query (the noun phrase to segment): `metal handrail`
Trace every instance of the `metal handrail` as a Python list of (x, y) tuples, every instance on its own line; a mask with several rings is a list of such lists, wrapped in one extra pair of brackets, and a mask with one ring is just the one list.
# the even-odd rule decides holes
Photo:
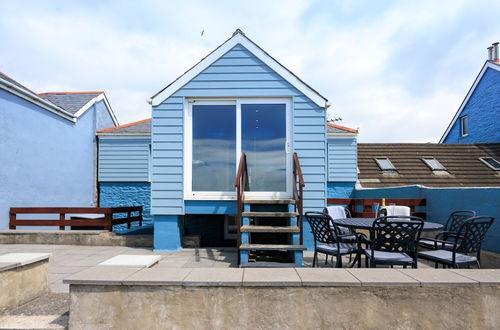
[(292, 175), (293, 175), (292, 179), (293, 185), (293, 198), (295, 201), (295, 207), (297, 214), (298, 223), (300, 230), (300, 244), (303, 244), (303, 188), (305, 185), (301, 168), (300, 162), (298, 156), (296, 152), (294, 152), (293, 157), (293, 171)]
[(237, 247), (239, 250), (241, 243), (241, 224), (243, 208), (244, 195), (244, 191), (246, 190), (248, 182), (248, 176), (246, 158), (246, 154), (242, 151), (240, 158), (238, 169), (235, 181), (236, 192), (237, 202), (237, 214), (236, 218), (237, 230)]

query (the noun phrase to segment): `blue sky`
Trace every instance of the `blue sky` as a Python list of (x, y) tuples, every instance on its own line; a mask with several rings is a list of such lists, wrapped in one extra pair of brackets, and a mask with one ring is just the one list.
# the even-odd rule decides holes
[(249, 37), (331, 101), (332, 115), (343, 118), (341, 124), (360, 129), (360, 142), (437, 142), (463, 99), (486, 58), (486, 47), (500, 39), (500, 1), (294, 1), (93, 1), (18, 1), (0, 0), (0, 70), (37, 92), (56, 91), (105, 90), (121, 124), (150, 117), (150, 106), (144, 101), (174, 79), (229, 37), (236, 28), (241, 28)]

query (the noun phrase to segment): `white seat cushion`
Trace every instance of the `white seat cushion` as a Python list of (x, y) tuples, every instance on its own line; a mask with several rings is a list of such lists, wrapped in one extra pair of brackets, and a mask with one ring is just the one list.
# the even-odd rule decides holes
[[(413, 260), (412, 258), (405, 253), (397, 252), (390, 252), (374, 250), (374, 259), (377, 261), (381, 261), (402, 262), (412, 262)], [(370, 249), (365, 249), (365, 255), (371, 257), (372, 250)]]
[[(441, 249), (439, 250), (435, 250), (418, 252), (418, 256), (428, 260), (441, 261), (439, 260), (445, 261), (452, 262), (452, 257), (453, 253), (450, 251)], [(477, 258), (476, 257), (463, 254), (459, 253), (456, 253), (456, 259), (455, 259), (457, 263), (470, 262), (476, 262)]]

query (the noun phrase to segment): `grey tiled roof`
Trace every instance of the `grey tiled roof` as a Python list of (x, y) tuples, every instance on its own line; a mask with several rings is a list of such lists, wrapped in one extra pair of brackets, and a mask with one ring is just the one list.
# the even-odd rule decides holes
[[(366, 188), (373, 188), (412, 185), (421, 185), (429, 187), (500, 187), (500, 175), (481, 161), (479, 157), (493, 157), (500, 162), (500, 143), (478, 144), (445, 144), (423, 143), (358, 143), (358, 157), (359, 179), (362, 186)], [(446, 169), (450, 175), (437, 175), (422, 161), (422, 157), (432, 157), (437, 159)], [(398, 172), (398, 174), (384, 174), (375, 161), (375, 157), (388, 157)]]
[(101, 130), (96, 133), (104, 133), (107, 135), (111, 134), (122, 135), (132, 134), (151, 135), (151, 118), (139, 121), (110, 128)]
[(40, 97), (60, 107), (66, 111), (75, 114), (79, 110), (86, 104), (91, 100), (103, 92), (89, 92), (87, 93), (83, 92), (81, 93), (45, 93), (39, 94)]

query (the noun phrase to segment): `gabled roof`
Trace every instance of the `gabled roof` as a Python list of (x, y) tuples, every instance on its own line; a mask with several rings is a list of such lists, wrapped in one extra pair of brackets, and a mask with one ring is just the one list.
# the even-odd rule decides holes
[(49, 92), (37, 94), (42, 98), (58, 106), (68, 112), (78, 117), (84, 113), (94, 104), (102, 100), (104, 101), (107, 109), (115, 125), (119, 124), (103, 91), (91, 91), (89, 92)]
[[(500, 143), (478, 144), (452, 144), (418, 143), (358, 143), (358, 154), (359, 182), (363, 188), (373, 188), (416, 185), (431, 187), (500, 187), (500, 176), (498, 172), (489, 167), (478, 158), (483, 157), (492, 157), (500, 161)], [(449, 175), (435, 174), (424, 162), (421, 158), (436, 158), (445, 168)], [(376, 162), (374, 158), (382, 158), (387, 156), (394, 166), (398, 174), (384, 174)]]
[(181, 88), (236, 45), (240, 44), (247, 49), (254, 55), (301, 92), (317, 105), (323, 108), (327, 107), (328, 100), (294, 74), (247, 37), (240, 29), (237, 29), (231, 37), (178, 78), (151, 97), (151, 101), (152, 105), (158, 105)]
[(73, 122), (76, 122), (76, 116), (60, 107), (47, 100), (43, 99), (34, 92), (12, 78), (5, 74), (0, 72), (0, 88), (5, 90), (34, 104), (46, 110)]
[(151, 136), (151, 118), (146, 119), (109, 128), (97, 131), (97, 134), (101, 136), (104, 135), (114, 136), (123, 135), (130, 135), (147, 136)]
[(335, 124), (328, 122), (327, 125), (327, 134), (330, 135), (345, 135), (347, 134), (352, 135), (356, 135), (358, 132), (358, 130)]
[(486, 61), (471, 87), (452, 120), (445, 131), (440, 140), (439, 143), (443, 143), (452, 128), (460, 116), (468, 102), (470, 97), (471, 97), (480, 81), (487, 70), (489, 68), (500, 71), (500, 62), (496, 61)]

